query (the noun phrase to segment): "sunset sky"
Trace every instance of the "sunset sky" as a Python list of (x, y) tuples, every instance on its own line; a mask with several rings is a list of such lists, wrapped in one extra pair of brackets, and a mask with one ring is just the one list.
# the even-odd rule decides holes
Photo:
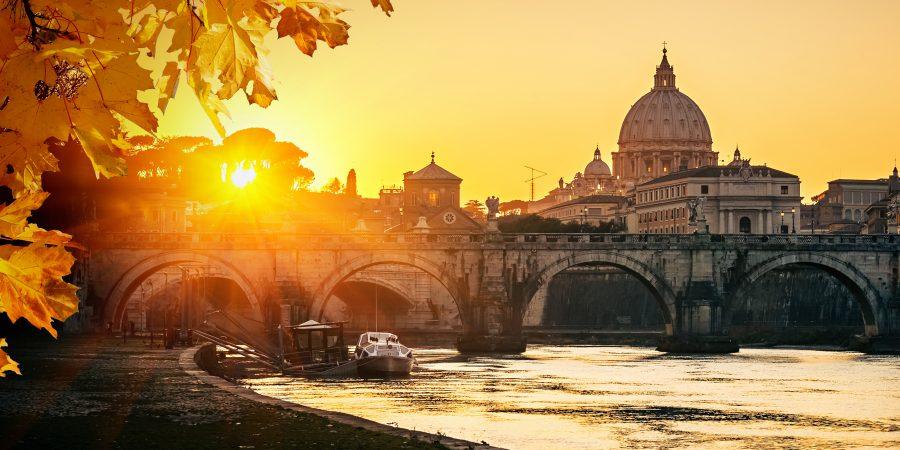
[[(662, 42), (666, 40), (680, 90), (690, 96), (705, 112), (720, 159), (730, 159), (736, 143), (751, 160), (799, 175), (805, 199), (825, 189), (827, 180), (838, 178), (875, 178), (889, 175), (900, 146), (900, 1), (635, 2), (579, 0), (565, 2), (480, 0), (476, 1), (394, 0), (396, 11), (390, 18), (370, 7), (368, 0), (349, 0), (342, 3), (353, 10), (344, 17), (352, 24), (350, 44), (336, 49), (321, 48), (312, 59), (301, 54), (288, 38), (273, 43), (269, 60), (278, 83), (279, 100), (267, 109), (249, 106), (240, 95), (228, 103), (233, 118), (224, 123), (229, 132), (256, 126), (271, 128), (281, 140), (292, 141), (311, 154), (306, 163), (316, 174), (316, 186), (355, 167), (362, 195), (375, 196), (382, 185), (401, 184), (403, 171), (421, 169), (435, 150), (439, 164), (463, 178), (462, 199), (499, 195), (504, 200), (528, 198), (527, 164), (550, 173), (536, 184), (539, 195), (552, 188), (560, 176), (569, 179), (586, 165), (597, 143), (610, 166), (621, 123), (630, 106), (650, 89)], [(161, 121), (161, 135), (216, 135), (185, 84)]]

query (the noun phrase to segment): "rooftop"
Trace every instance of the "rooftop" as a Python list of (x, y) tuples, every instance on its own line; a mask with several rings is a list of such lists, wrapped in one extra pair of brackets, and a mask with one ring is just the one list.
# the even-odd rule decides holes
[(432, 160), (430, 164), (419, 170), (409, 175), (405, 176), (405, 179), (412, 180), (443, 180), (462, 181), (462, 179), (438, 165)]
[(581, 204), (602, 203), (616, 203), (618, 204), (623, 203), (627, 200), (624, 196), (610, 195), (589, 195), (558, 204), (545, 209), (544, 211), (557, 208)]
[[(717, 178), (732, 175), (737, 176), (739, 173), (739, 169), (733, 166), (704, 166), (701, 167), (674, 172), (641, 184), (640, 186), (644, 186), (666, 182), (686, 178)], [(799, 178), (795, 175), (765, 166), (750, 166), (752, 172), (752, 176), (768, 176), (780, 178)]]

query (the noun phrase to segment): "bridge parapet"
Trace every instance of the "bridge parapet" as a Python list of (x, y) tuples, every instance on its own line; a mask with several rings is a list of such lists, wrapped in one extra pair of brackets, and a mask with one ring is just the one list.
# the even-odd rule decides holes
[(107, 233), (91, 235), (86, 240), (90, 248), (147, 248), (174, 249), (263, 248), (332, 247), (353, 248), (382, 245), (401, 247), (427, 246), (431, 248), (448, 247), (479, 248), (483, 246), (496, 246), (508, 248), (533, 249), (535, 244), (556, 248), (591, 249), (677, 248), (682, 249), (765, 249), (824, 250), (833, 251), (874, 249), (891, 251), (900, 250), (900, 235), (701, 235), (679, 234), (622, 234), (534, 233), (499, 234), (497, 239), (481, 233), (461, 234), (411, 234), (377, 233), (368, 234), (352, 233), (318, 234), (278, 233), (158, 233), (142, 232), (138, 233)]

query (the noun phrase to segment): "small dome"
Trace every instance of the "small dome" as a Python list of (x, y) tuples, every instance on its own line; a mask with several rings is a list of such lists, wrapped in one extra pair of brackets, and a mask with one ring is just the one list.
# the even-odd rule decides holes
[(609, 166), (602, 160), (599, 148), (595, 148), (594, 157), (592, 161), (588, 163), (584, 170), (584, 174), (586, 177), (590, 177), (611, 176), (611, 171)]

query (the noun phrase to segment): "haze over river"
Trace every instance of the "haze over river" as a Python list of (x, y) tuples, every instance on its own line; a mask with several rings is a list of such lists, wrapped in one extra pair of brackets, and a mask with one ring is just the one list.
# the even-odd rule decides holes
[(384, 423), (515, 449), (586, 448), (685, 448), (870, 447), (900, 448), (900, 357), (799, 349), (742, 349), (737, 355), (677, 356), (662, 354), (650, 348), (605, 346), (530, 346), (526, 354), (515, 356), (463, 356), (450, 349), (416, 350), (419, 367), (410, 378), (390, 381), (349, 379), (322, 381), (277, 377), (248, 379), (243, 381), (258, 392), (313, 407), (349, 413)]

